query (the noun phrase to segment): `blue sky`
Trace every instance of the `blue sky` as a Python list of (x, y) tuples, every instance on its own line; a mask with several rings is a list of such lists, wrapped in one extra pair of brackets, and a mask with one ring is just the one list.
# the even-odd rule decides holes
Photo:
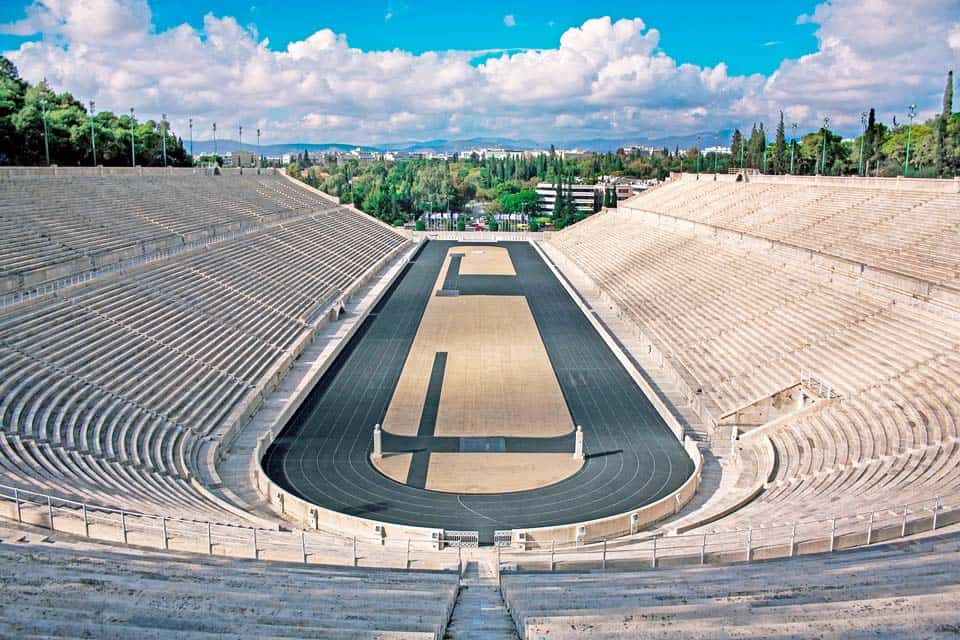
[[(797, 25), (797, 16), (811, 12), (816, 2), (744, 2), (726, 3), (691, 0), (684, 2), (653, 1), (641, 2), (577, 2), (571, 0), (461, 3), (437, 0), (406, 0), (339, 2), (290, 2), (267, 0), (193, 2), (186, 0), (151, 0), (155, 26), (161, 31), (186, 22), (200, 29), (205, 14), (235, 17), (242, 25), (254, 24), (260, 36), (269, 38), (273, 49), (284, 48), (291, 40), (301, 40), (324, 26), (347, 35), (351, 45), (366, 50), (401, 49), (416, 53), (432, 50), (469, 50), (555, 47), (563, 31), (595, 16), (610, 16), (615, 19), (639, 16), (662, 33), (661, 46), (691, 63), (703, 66), (725, 61), (733, 74), (771, 73), (784, 57), (796, 57), (817, 50), (813, 24)], [(12, 22), (22, 17), (29, 2), (11, 1), (0, 3), (0, 22)], [(8, 49), (29, 38), (0, 35), (0, 49)], [(505, 26), (504, 17), (514, 15), (515, 27)]]
[(219, 121), (263, 128), (266, 141), (341, 141), (369, 144), (416, 139), (492, 136), (550, 140), (651, 138), (741, 128), (763, 121), (771, 132), (780, 113), (812, 129), (828, 114), (840, 133), (855, 135), (862, 111), (874, 106), (885, 123), (916, 102), (924, 119), (937, 111), (947, 69), (960, 67), (960, 0), (807, 0), (800, 2), (665, 2), (490, 1), (470, 4), (435, 0), (390, 0), (342, 2), (131, 0), (3, 0), (0, 4), (0, 48), (30, 81), (47, 78), (53, 86), (116, 111), (134, 106), (146, 116), (168, 113), (179, 131), (190, 117), (200, 131)]

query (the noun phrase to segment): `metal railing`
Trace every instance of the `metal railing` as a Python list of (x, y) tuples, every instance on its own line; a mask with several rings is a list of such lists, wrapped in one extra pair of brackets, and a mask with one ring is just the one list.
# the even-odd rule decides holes
[(807, 370), (801, 370), (800, 377), (800, 384), (812, 390), (816, 391), (819, 396), (824, 399), (830, 399), (839, 397), (839, 395), (831, 385)]
[(459, 569), (457, 552), (437, 550), (433, 541), (418, 539), (388, 541), (373, 537), (345, 536), (302, 530), (286, 531), (141, 513), (96, 505), (0, 484), (0, 515), (20, 523), (87, 538), (139, 547), (150, 547), (167, 551), (180, 551), (241, 558), (316, 564), (399, 568), (404, 569)]
[[(15, 305), (115, 273), (147, 264), (163, 260), (201, 248), (210, 246), (275, 227), (290, 219), (286, 218), (265, 224), (255, 223), (245, 223), (237, 231), (215, 232), (203, 239), (189, 242), (107, 265), (94, 267), (80, 272), (41, 284), (31, 289), (0, 295), (0, 308)], [(290, 217), (310, 214), (297, 211)]]
[(520, 570), (529, 571), (584, 570), (617, 568), (624, 569), (651, 568), (749, 561), (837, 551), (900, 538), (960, 522), (960, 493), (880, 509), (815, 520), (670, 536), (653, 535), (647, 539), (607, 540), (595, 544), (555, 543), (534, 551), (500, 550), (499, 565), (501, 571)]

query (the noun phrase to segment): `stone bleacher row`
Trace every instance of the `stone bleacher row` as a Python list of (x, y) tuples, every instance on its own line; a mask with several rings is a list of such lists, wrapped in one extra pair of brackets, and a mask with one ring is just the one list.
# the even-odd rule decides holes
[(956, 288), (960, 282), (960, 194), (910, 190), (909, 186), (896, 190), (827, 185), (715, 182), (706, 177), (702, 180), (677, 180), (652, 191), (636, 201), (635, 206), (644, 210), (708, 224), (802, 247)]
[[(374, 220), (343, 207), (324, 207), (238, 238), (90, 283), (32, 303), (6, 308), (0, 316), (0, 482), (65, 497), (127, 509), (185, 518), (232, 522), (238, 519), (191, 485), (207, 449), (254, 412), (293, 361), (321, 312), (379, 261), (407, 242), (403, 237)], [(316, 196), (279, 177), (257, 179), (257, 193), (272, 185), (292, 203), (304, 191), (303, 203)], [(210, 185), (210, 200), (220, 193), (219, 177), (193, 183), (191, 193)], [(257, 195), (246, 204), (252, 212), (267, 204)]]
[(73, 176), (19, 177), (0, 181), (0, 294), (21, 291), (59, 279), (199, 243), (231, 233), (243, 232), (309, 213), (333, 209), (336, 203), (293, 184), (272, 172), (266, 174), (211, 176), (203, 173), (174, 175), (77, 177)]
[[(933, 305), (913, 305), (810, 264), (799, 263), (776, 253), (699, 235), (681, 225), (657, 222), (656, 217), (622, 210), (599, 214), (553, 237), (550, 242), (592, 278), (611, 304), (636, 325), (644, 340), (684, 382), (712, 420), (797, 382), (803, 369), (829, 382), (841, 395), (771, 432), (778, 465), (775, 483), (749, 506), (712, 524), (710, 529), (772, 525), (924, 499), (960, 488), (960, 476), (953, 472), (960, 460), (960, 395), (955, 382), (960, 374), (960, 323)], [(647, 197), (681, 210), (683, 198), (670, 189), (660, 188), (631, 202), (634, 209), (647, 210)], [(694, 211), (712, 188), (725, 195), (728, 184), (696, 182), (687, 206)]]
[(141, 638), (183, 640), (207, 638), (315, 638), (405, 640), (433, 640), (441, 638), (457, 594), (457, 573), (324, 567), (247, 561), (180, 554), (137, 553), (93, 547), (82, 549), (64, 548), (57, 542), (18, 542), (22, 533), (0, 529), (0, 611), (0, 638)]
[(624, 572), (504, 574), (501, 579), (503, 594), (522, 638), (559, 640), (640, 637), (675, 638), (797, 638), (954, 637), (958, 630), (954, 602), (960, 591), (956, 573), (956, 559), (960, 544), (956, 534), (925, 539), (904, 548), (898, 545), (750, 564)]

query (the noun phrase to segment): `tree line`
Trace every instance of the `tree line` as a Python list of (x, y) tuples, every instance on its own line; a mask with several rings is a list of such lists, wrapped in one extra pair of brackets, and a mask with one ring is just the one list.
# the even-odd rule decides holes
[(827, 123), (817, 131), (805, 133), (799, 138), (793, 136), (787, 141), (784, 118), (781, 112), (773, 143), (769, 145), (763, 123), (753, 126), (748, 137), (737, 128), (732, 135), (728, 165), (734, 168), (744, 167), (772, 174), (827, 175), (865, 175), (887, 177), (906, 175), (910, 177), (941, 178), (954, 177), (960, 170), (960, 113), (953, 113), (954, 76), (951, 70), (947, 76), (941, 113), (923, 122), (899, 121), (894, 117), (890, 127), (878, 121), (875, 108), (863, 114), (861, 135), (852, 140), (844, 140), (829, 129)]
[[(68, 92), (56, 93), (45, 80), (33, 85), (21, 78), (15, 65), (5, 57), (0, 56), (0, 164), (32, 165), (54, 164), (63, 166), (92, 165), (129, 166), (135, 161), (140, 166), (163, 166), (164, 124), (151, 119), (139, 123), (132, 114), (117, 115), (109, 111), (98, 111), (91, 116), (91, 111)], [(192, 162), (180, 139), (166, 126), (166, 163), (172, 166), (190, 166)]]

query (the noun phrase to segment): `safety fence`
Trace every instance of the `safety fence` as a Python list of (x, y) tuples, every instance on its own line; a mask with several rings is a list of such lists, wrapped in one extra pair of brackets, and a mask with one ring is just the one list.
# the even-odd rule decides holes
[(842, 550), (896, 539), (960, 522), (960, 494), (952, 494), (893, 507), (815, 520), (672, 536), (655, 535), (644, 539), (615, 539), (587, 545), (551, 544), (534, 551), (498, 549), (498, 563), (501, 571), (537, 571), (651, 568), (752, 561)]
[(148, 547), (166, 551), (198, 553), (228, 557), (316, 564), (409, 569), (459, 569), (459, 550), (440, 550), (432, 541), (412, 539), (390, 541), (369, 537), (349, 537), (313, 531), (288, 531), (140, 513), (99, 506), (0, 484), (0, 516), (22, 523), (81, 537), (139, 547)]

